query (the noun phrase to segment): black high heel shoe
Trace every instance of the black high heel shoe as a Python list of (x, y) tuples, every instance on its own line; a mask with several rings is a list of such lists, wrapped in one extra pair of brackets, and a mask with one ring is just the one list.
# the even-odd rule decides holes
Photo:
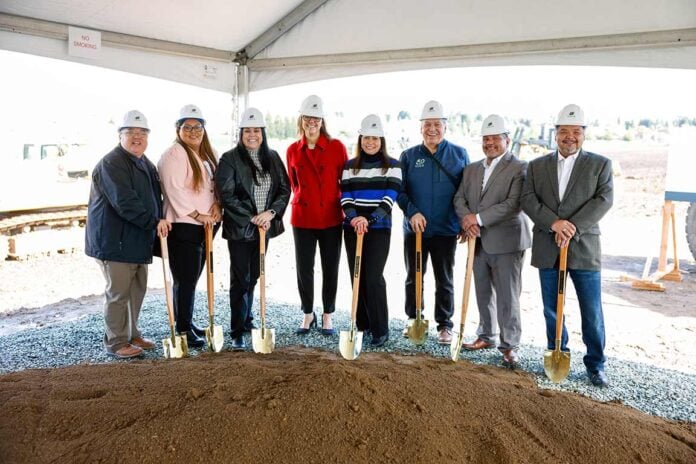
[(322, 323), (322, 327), (320, 331), (322, 335), (327, 336), (332, 336), (336, 334), (337, 333), (335, 329), (333, 328), (324, 328), (323, 325), (323, 320)]
[(309, 326), (309, 328), (305, 328), (301, 327), (297, 329), (296, 329), (295, 333), (298, 335), (305, 335), (309, 333), (312, 328), (316, 328), (317, 326), (317, 318), (315, 313), (313, 311), (312, 316), (313, 314), (313, 319)]

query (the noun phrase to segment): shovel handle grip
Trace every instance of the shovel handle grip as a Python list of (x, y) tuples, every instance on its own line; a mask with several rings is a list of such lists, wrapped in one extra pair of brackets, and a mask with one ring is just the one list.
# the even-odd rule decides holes
[(209, 318), (212, 320), (214, 315), (214, 281), (213, 268), (214, 264), (213, 257), (213, 230), (212, 225), (204, 225), (205, 233), (206, 266), (207, 286), (207, 298)]
[(175, 324), (173, 306), (173, 294), (171, 272), (169, 266), (169, 259), (167, 239), (164, 237), (159, 237), (160, 241), (164, 280), (166, 308), (170, 327), (173, 333)]
[(567, 261), (568, 245), (561, 247), (560, 252), (558, 282), (557, 300), (556, 323), (556, 340), (561, 340), (562, 336), (563, 320), (565, 297), (565, 292), (567, 277)]
[(415, 291), (416, 319), (420, 319), (422, 308), (422, 259), (422, 231), (416, 231), (415, 246), (416, 253), (415, 262)]
[(260, 291), (260, 316), (262, 329), (265, 328), (265, 314), (266, 310), (265, 287), (265, 264), (266, 242), (266, 230), (262, 227), (258, 227), (259, 235), (259, 247)]
[(363, 233), (357, 233), (356, 249), (355, 256), (355, 261), (353, 269), (353, 279), (351, 317), (352, 328), (356, 320), (359, 292), (362, 248), (363, 242)]
[(464, 327), (468, 308), (472, 278), (475, 253), (476, 239), (470, 237), (467, 241), (468, 248), (466, 270), (461, 311), (461, 335), (463, 338)]

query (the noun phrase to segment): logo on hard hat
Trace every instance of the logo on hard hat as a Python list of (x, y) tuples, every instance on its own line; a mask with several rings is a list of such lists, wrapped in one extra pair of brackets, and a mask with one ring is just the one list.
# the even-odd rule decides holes
[(140, 116), (135, 116), (134, 120), (135, 119), (136, 120), (140, 120)]
[(377, 126), (377, 124), (376, 123), (372, 123), (371, 127), (376, 128)]
[(490, 127), (494, 126), (493, 125), (493, 123), (494, 122), (490, 121), (487, 126)]
[(573, 117), (575, 116), (575, 112), (574, 111), (570, 111), (572, 112), (569, 112), (569, 116)]
[(318, 104), (316, 103), (315, 102), (312, 106), (312, 108), (318, 108)]
[(434, 111), (435, 109), (434, 105), (433, 107), (432, 105), (430, 108), (429, 106), (429, 111)]
[(254, 119), (254, 115), (252, 113), (250, 116), (249, 114), (249, 119)]

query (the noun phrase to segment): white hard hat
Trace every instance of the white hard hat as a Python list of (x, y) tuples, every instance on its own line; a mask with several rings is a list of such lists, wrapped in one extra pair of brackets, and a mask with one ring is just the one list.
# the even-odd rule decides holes
[(509, 132), (505, 125), (504, 119), (500, 116), (496, 114), (491, 114), (483, 120), (481, 131), (481, 136), (504, 134), (508, 134)]
[(363, 136), (367, 136), (384, 137), (384, 133), (380, 117), (374, 114), (370, 114), (363, 119), (361, 123), (361, 127), (358, 133)]
[(181, 122), (182, 120), (191, 119), (195, 119), (205, 123), (205, 121), (201, 109), (195, 105), (191, 104), (187, 104), (181, 108), (179, 117), (177, 122)]
[(130, 110), (124, 115), (122, 124), (119, 126), (118, 131), (120, 131), (125, 128), (140, 128), (145, 129), (149, 131), (149, 127), (145, 115), (141, 112), (137, 110)]
[(323, 107), (323, 103), (320, 97), (314, 95), (310, 95), (304, 99), (301, 105), (299, 112), (302, 115), (312, 117), (320, 118), (324, 119)]
[(264, 128), (265, 126), (264, 118), (261, 112), (257, 108), (250, 107), (245, 110), (241, 117), (239, 128)]
[(431, 100), (426, 103), (423, 108), (420, 120), (433, 119), (445, 119), (443, 108), (441, 104), (435, 100)]
[(586, 126), (584, 112), (578, 105), (573, 104), (569, 104), (560, 111), (556, 122), (556, 126), (565, 125)]

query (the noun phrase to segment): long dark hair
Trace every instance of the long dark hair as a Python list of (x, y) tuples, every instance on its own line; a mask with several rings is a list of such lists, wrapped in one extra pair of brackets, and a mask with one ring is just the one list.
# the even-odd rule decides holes
[(388, 170), (390, 166), (390, 160), (387, 149), (386, 140), (383, 136), (379, 137), (381, 142), (379, 151), (374, 155), (369, 155), (363, 151), (361, 147), (362, 135), (359, 135), (357, 144), (355, 148), (355, 153), (353, 167), (353, 174), (357, 174), (360, 169), (363, 162), (367, 157), (375, 156), (379, 157), (381, 161), (382, 172), (383, 176)]
[(271, 171), (271, 162), (270, 149), (267, 142), (266, 132), (265, 128), (261, 128), (262, 136), (262, 142), (259, 148), (258, 153), (262, 169), (261, 172), (251, 158), (249, 152), (242, 142), (242, 137), (244, 128), (240, 128), (238, 136), (239, 143), (238, 143), (237, 148), (241, 156), (242, 161), (249, 167), (252, 172), (255, 185), (259, 185), (258, 176), (262, 173), (267, 173)]
[[(195, 191), (199, 191), (201, 189), (203, 181), (203, 177), (201, 169), (196, 157), (197, 156), (193, 149), (188, 146), (181, 138), (179, 135), (179, 130), (185, 120), (177, 121), (176, 128), (176, 142), (180, 144), (183, 147), (187, 154), (188, 160), (192, 170), (193, 180), (193, 186)], [(207, 132), (204, 128), (200, 149), (198, 155), (202, 161), (207, 161), (210, 163), (213, 174), (216, 172), (218, 165), (217, 161), (207, 135)]]
[[(322, 122), (320, 128), (320, 136), (322, 135), (326, 137), (327, 141), (332, 139), (326, 127), (325, 119), (321, 118)], [(304, 136), (304, 132), (302, 126), (302, 115), (299, 115), (297, 121), (297, 126), (298, 136), (300, 139)]]

